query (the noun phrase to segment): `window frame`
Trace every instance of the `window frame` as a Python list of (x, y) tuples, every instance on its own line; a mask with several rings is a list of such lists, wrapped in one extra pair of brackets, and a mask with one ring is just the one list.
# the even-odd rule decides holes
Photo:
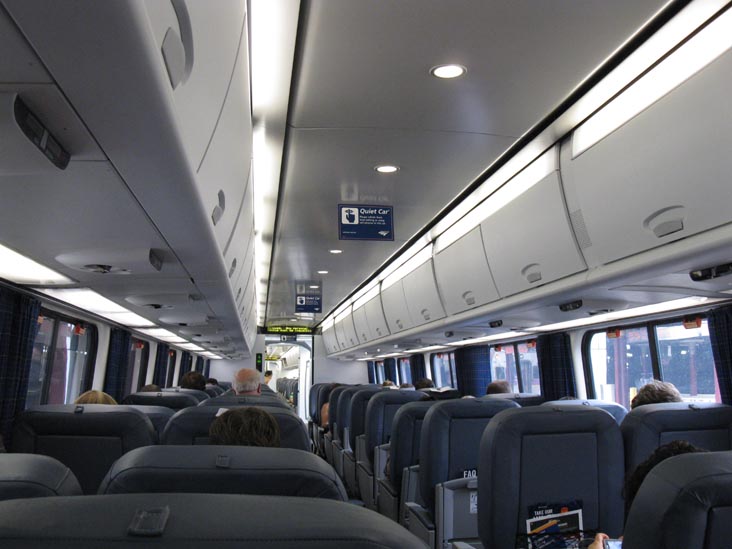
[[(514, 367), (515, 369), (514, 374), (516, 377), (519, 390), (519, 393), (534, 394), (541, 395), (541, 383), (539, 393), (534, 393), (530, 391), (525, 387), (520, 363), (520, 358), (519, 345), (525, 344), (530, 348), (536, 349), (537, 337), (512, 341), (505, 343), (497, 343), (488, 345), (489, 349), (489, 358), (491, 349), (495, 352), (496, 347), (504, 348), (508, 346), (513, 346)], [(540, 369), (537, 356), (537, 367), (541, 376)], [(491, 379), (493, 365), (491, 363)], [(508, 372), (506, 375), (506, 379), (508, 379)]]
[[(49, 319), (54, 321), (53, 331), (49, 345), (49, 350), (55, 350), (58, 342), (60, 323), (72, 324), (76, 326), (83, 326), (86, 335), (90, 337), (86, 361), (81, 375), (80, 394), (92, 389), (98, 348), (98, 328), (94, 323), (67, 315), (42, 306), (38, 316)], [(48, 401), (51, 383), (54, 356), (55, 352), (49, 352), (42, 365), (43, 377), (43, 383), (41, 389), (40, 405), (46, 405)]]
[[(648, 338), (649, 352), (651, 359), (651, 367), (654, 379), (663, 381), (658, 352), (658, 340), (655, 328), (660, 325), (683, 323), (685, 319), (692, 317), (698, 317), (704, 320), (709, 320), (705, 311), (677, 316), (657, 318), (643, 322), (635, 322), (627, 324), (615, 324), (602, 328), (586, 331), (583, 335), (581, 342), (581, 352), (587, 397), (591, 399), (597, 398), (596, 394), (593, 369), (591, 359), (591, 341), (594, 336), (614, 329), (625, 330), (645, 327)], [(717, 376), (716, 365), (713, 365), (715, 378)]]
[(450, 381), (449, 386), (454, 389), (458, 389), (458, 383), (456, 369), (456, 364), (455, 349), (450, 350), (443, 350), (430, 353), (430, 369), (431, 379), (435, 385), (435, 387), (438, 387), (435, 374), (435, 358), (437, 355), (446, 354), (448, 355), (448, 370), (450, 377)]

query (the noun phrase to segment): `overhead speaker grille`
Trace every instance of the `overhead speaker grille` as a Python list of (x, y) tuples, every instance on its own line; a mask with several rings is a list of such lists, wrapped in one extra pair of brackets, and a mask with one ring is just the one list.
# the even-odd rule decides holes
[(570, 220), (580, 249), (584, 250), (591, 247), (592, 244), (581, 209), (578, 209), (570, 212)]

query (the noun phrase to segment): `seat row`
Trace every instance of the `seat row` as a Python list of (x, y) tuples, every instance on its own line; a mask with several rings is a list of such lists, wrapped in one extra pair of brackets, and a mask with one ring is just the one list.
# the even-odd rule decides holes
[[(222, 393), (215, 396), (211, 396), (205, 392), (191, 389), (176, 388), (164, 389), (158, 392), (139, 392), (128, 395), (122, 400), (121, 404), (131, 405), (160, 406), (176, 410), (197, 406), (224, 406), (239, 402), (260, 402), (267, 401), (267, 406), (286, 408), (290, 409), (291, 407), (286, 400), (263, 384), (261, 395), (237, 395), (229, 393)], [(223, 388), (217, 388), (211, 390), (219, 393)]]
[[(116, 406), (100, 405), (46, 405), (33, 407), (23, 412), (16, 418), (10, 450), (15, 453), (38, 454), (54, 457), (69, 467), (79, 479), (84, 493), (95, 493), (102, 479), (114, 461), (133, 449), (159, 444), (164, 445), (207, 445), (210, 425), (222, 408), (252, 405), (251, 402), (240, 402), (241, 397), (234, 397), (219, 405), (190, 407), (177, 411), (162, 407), (125, 405)], [(309, 451), (310, 445), (304, 423), (290, 410), (280, 407), (260, 406), (274, 416), (279, 426), (282, 447)]]
[[(667, 404), (642, 406), (628, 414), (619, 404), (594, 401), (564, 400), (545, 403), (538, 407), (520, 408), (509, 395), (447, 401), (422, 401), (415, 391), (384, 391), (372, 386), (332, 388), (328, 397), (336, 413), (331, 413), (331, 433), (326, 434), (323, 448), (353, 495), (354, 488), (349, 466), (355, 460), (358, 492), (366, 505), (406, 525), (434, 547), (453, 539), (477, 538), (478, 470), (495, 471), (499, 481), (493, 482), (489, 473), (482, 476), (491, 487), (487, 493), (495, 493), (500, 481), (507, 480), (542, 490), (544, 501), (570, 501), (569, 494), (587, 503), (585, 530), (600, 528), (612, 532), (622, 531), (623, 509), (620, 486), (625, 471), (631, 471), (659, 446), (678, 438), (711, 450), (732, 450), (732, 407), (720, 405)], [(480, 440), (489, 425), (498, 425), (512, 417), (510, 432), (525, 429), (525, 438), (490, 445), (501, 458), (494, 468), (479, 452)], [(498, 504), (501, 510), (512, 509), (507, 517), (492, 511), (493, 521), (515, 525), (507, 535), (516, 537), (515, 524), (525, 524), (526, 517), (511, 514), (519, 508), (525, 510), (542, 499), (526, 487), (517, 508)], [(593, 493), (583, 487), (601, 486), (600, 479), (613, 479), (609, 491)], [(574, 475), (582, 489), (564, 481)], [(568, 431), (570, 418), (583, 418)], [(507, 469), (500, 468), (508, 462), (516, 462)], [(311, 414), (314, 425), (318, 415)], [(505, 537), (496, 547), (507, 543)], [(606, 515), (598, 515), (600, 507)]]

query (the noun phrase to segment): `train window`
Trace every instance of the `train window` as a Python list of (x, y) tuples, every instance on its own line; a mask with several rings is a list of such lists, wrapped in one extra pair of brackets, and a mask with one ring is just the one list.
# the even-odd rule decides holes
[(666, 324), (655, 325), (655, 329), (661, 378), (674, 384), (687, 402), (721, 402), (706, 318), (698, 318), (686, 323), (682, 321)]
[(595, 398), (617, 402), (628, 408), (639, 388), (655, 378), (671, 382), (679, 389), (686, 402), (721, 402), (711, 349), (706, 319), (700, 318), (692, 324), (680, 320), (659, 322), (598, 332), (590, 332), (585, 338), (585, 357), (589, 357), (591, 383)]
[(39, 404), (60, 404), (71, 403), (79, 394), (91, 388), (97, 336), (95, 327), (78, 320), (68, 318), (43, 309), (39, 321), (39, 330), (34, 343), (26, 401), (26, 407)]
[(433, 353), (431, 356), (431, 363), (432, 377), (435, 387), (451, 387), (455, 388), (457, 379), (455, 365), (455, 352), (449, 352), (447, 353)]
[(173, 350), (169, 350), (168, 361), (166, 371), (166, 387), (172, 387), (175, 367), (177, 356), (177, 352)]
[(124, 394), (128, 394), (132, 392), (139, 391), (145, 384), (145, 380), (147, 376), (147, 370), (149, 354), (149, 343), (135, 338), (131, 338), (130, 351), (129, 350), (127, 375)]
[(398, 364), (399, 384), (413, 384), (411, 369), (410, 359), (407, 357), (398, 359)]
[(382, 361), (376, 361), (375, 365), (376, 375), (376, 380), (377, 384), (381, 384), (384, 382), (385, 378), (384, 362)]
[(503, 380), (507, 381), (513, 392), (540, 394), (541, 390), (535, 340), (492, 346), (490, 350), (491, 380)]

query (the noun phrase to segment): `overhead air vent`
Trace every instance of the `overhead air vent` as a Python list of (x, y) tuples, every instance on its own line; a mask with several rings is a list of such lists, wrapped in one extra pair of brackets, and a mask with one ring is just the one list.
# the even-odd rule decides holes
[(79, 271), (105, 275), (154, 274), (162, 270), (164, 259), (164, 251), (147, 248), (115, 250), (105, 249), (88, 249), (62, 254), (55, 257), (56, 261), (68, 267)]
[(697, 282), (710, 280), (732, 274), (732, 263), (726, 263), (715, 266), (691, 271), (689, 275), (692, 281)]
[(122, 274), (124, 275), (131, 274), (130, 270), (120, 267), (104, 264), (89, 264), (78, 267), (78, 270), (100, 274), (115, 274), (119, 275)]

